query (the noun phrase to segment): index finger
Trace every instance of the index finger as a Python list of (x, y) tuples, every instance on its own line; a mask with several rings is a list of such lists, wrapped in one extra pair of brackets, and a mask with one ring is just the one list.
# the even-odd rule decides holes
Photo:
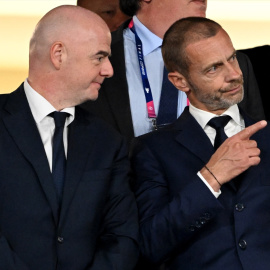
[(246, 140), (248, 139), (257, 132), (265, 127), (266, 127), (267, 123), (267, 121), (263, 120), (262, 121), (258, 121), (258, 122), (246, 128), (237, 134), (240, 138), (242, 140)]

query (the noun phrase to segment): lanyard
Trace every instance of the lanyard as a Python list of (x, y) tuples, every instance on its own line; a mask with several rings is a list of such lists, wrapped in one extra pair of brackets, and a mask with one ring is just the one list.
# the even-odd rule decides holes
[[(146, 102), (147, 110), (148, 114), (148, 118), (152, 120), (154, 128), (156, 129), (157, 128), (156, 124), (156, 120), (157, 116), (155, 111), (152, 93), (151, 89), (146, 70), (146, 68), (143, 55), (143, 46), (141, 41), (135, 29), (133, 19), (132, 19), (129, 24), (129, 29), (134, 33), (135, 37), (137, 52), (140, 70), (144, 91)], [(189, 101), (187, 98), (187, 106), (189, 106)]]
[(130, 29), (135, 35), (136, 45), (138, 58), (140, 70), (144, 91), (146, 102), (147, 107), (148, 117), (149, 118), (153, 120), (153, 124), (155, 124), (156, 118), (157, 117), (155, 111), (152, 93), (147, 74), (143, 54), (143, 48), (142, 43), (140, 39), (135, 30), (133, 19), (132, 19), (128, 26)]

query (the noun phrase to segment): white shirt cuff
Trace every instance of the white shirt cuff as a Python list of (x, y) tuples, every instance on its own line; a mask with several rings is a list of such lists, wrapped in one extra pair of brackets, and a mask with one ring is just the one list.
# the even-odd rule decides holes
[(219, 192), (214, 191), (214, 190), (204, 178), (199, 171), (197, 174), (204, 183), (209, 189), (216, 198), (218, 198), (220, 196), (221, 192), (221, 190), (217, 191)]

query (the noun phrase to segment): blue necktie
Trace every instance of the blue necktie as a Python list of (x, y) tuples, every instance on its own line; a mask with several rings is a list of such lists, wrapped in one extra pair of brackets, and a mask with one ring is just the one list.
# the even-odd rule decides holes
[(223, 116), (217, 117), (215, 117), (211, 119), (208, 123), (208, 125), (215, 129), (216, 129), (216, 135), (214, 143), (214, 146), (215, 150), (227, 139), (227, 135), (225, 133), (224, 128), (231, 119), (231, 117), (227, 115)]
[(157, 119), (157, 126), (160, 127), (169, 124), (173, 122), (177, 119), (177, 114), (178, 96), (178, 92), (179, 90), (170, 82), (168, 78), (168, 74), (167, 70), (164, 65), (163, 79), (159, 108)]
[(63, 139), (63, 134), (64, 126), (67, 115), (67, 113), (63, 112), (59, 112), (55, 111), (50, 115), (54, 118), (55, 124), (55, 130), (53, 138), (53, 153), (52, 170), (52, 174), (54, 181), (59, 201), (60, 202), (61, 200), (63, 191), (65, 176), (66, 160)]

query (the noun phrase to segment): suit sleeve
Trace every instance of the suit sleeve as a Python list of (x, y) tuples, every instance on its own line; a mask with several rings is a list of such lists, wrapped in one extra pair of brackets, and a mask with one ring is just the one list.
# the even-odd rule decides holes
[[(150, 146), (136, 138), (132, 143), (130, 157), (134, 175), (134, 180), (133, 185), (139, 211), (140, 239), (140, 246), (143, 256), (153, 263), (162, 263), (167, 261), (176, 252), (178, 252), (190, 242), (223, 208), (219, 202), (198, 176), (196, 172), (190, 178), (187, 185), (173, 196), (170, 195), (170, 188), (169, 183), (170, 179), (165, 175), (160, 162), (156, 157)], [(179, 174), (179, 182), (182, 178)]]
[[(0, 269), (4, 269), (8, 270), (10, 269), (23, 270), (30, 270), (12, 250), (6, 238), (0, 230)], [(2, 94), (0, 100), (0, 105), (1, 109), (4, 103), (5, 103), (8, 96), (7, 94)]]
[(104, 225), (101, 231), (93, 263), (89, 270), (111, 270), (115, 269), (128, 270), (134, 269), (138, 259), (139, 254), (138, 239), (138, 216), (136, 203), (134, 195), (131, 190), (130, 185), (130, 166), (127, 155), (126, 145), (124, 144), (115, 158), (112, 174), (111, 184), (107, 201), (107, 205), (104, 210), (105, 216), (103, 223)]
[(237, 51), (237, 57), (239, 64), (240, 67), (242, 71), (244, 80), (244, 98), (239, 104), (239, 105), (249, 116), (255, 120), (261, 120), (265, 119), (265, 115), (263, 105), (259, 88), (253, 69), (251, 62), (248, 56), (245, 54), (241, 52)]

